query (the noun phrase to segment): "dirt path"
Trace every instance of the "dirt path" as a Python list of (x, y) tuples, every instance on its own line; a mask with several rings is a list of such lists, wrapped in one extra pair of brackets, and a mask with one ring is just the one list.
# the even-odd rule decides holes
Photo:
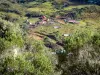
[(62, 20), (59, 19), (56, 21), (62, 24), (64, 24), (66, 23)]
[(28, 35), (29, 39), (33, 39), (32, 38), (36, 40), (43, 40), (44, 36), (31, 30), (29, 30), (29, 37)]

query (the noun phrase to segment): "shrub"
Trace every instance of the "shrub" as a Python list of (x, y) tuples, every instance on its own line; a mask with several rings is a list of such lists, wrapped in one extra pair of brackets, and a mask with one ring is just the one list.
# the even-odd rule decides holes
[(29, 8), (30, 8), (38, 6), (40, 4), (37, 2), (31, 2), (27, 4), (24, 5)]
[[(20, 55), (15, 58), (16, 57), (11, 56), (4, 58), (0, 61), (0, 69), (1, 67), (0, 73), (3, 74), (10, 75), (8, 74), (13, 75), (17, 75), (22, 74), (20, 75), (29, 74), (33, 74), (34, 72), (34, 66), (30, 61), (26, 59), (27, 57), (26, 53), (25, 55)], [(30, 55), (30, 57), (31, 57), (31, 56)], [(6, 69), (6, 70), (5, 71), (5, 69)]]
[(40, 14), (48, 16), (48, 17), (53, 15), (57, 10), (54, 8), (50, 2), (46, 2), (44, 3), (43, 3), (40, 5), (34, 8), (33, 6), (33, 8), (29, 8), (27, 11), (31, 12), (35, 14), (38, 14), (36, 13)]
[(60, 61), (61, 62), (63, 58), (65, 59), (63, 61), (61, 67), (63, 70), (63, 71), (62, 75), (81, 75), (79, 74), (85, 75), (83, 74), (88, 75), (93, 75), (91, 74), (98, 75), (100, 74), (99, 70), (100, 68), (100, 63), (99, 63), (100, 61), (97, 59), (99, 59), (100, 51), (100, 33), (99, 33), (100, 31), (97, 31), (97, 30), (90, 28), (92, 29), (84, 28), (86, 29), (81, 30), (83, 29), (79, 30), (69, 37), (66, 38), (65, 44), (65, 48), (67, 52), (64, 56), (64, 57), (62, 57)]
[[(0, 44), (1, 46), (0, 47), (1, 47), (1, 50), (4, 50), (5, 48), (7, 48), (7, 47), (11, 47), (12, 45), (16, 45), (22, 47), (24, 43), (24, 41), (22, 37), (22, 32), (18, 24), (14, 24), (10, 22), (7, 22), (7, 21), (0, 19), (0, 40), (1, 40), (1, 44)], [(4, 47), (2, 47), (4, 43)], [(4, 49), (3, 49), (4, 48)]]
[(35, 57), (36, 59), (32, 62), (34, 62), (35, 70), (35, 75), (51, 75), (53, 72), (53, 67), (51, 62), (48, 58), (48, 57), (43, 54), (36, 54)]
[(17, 75), (21, 74), (22, 75), (26, 74), (31, 75), (49, 75), (53, 74), (54, 70), (53, 72), (54, 68), (50, 59), (46, 54), (45, 47), (42, 45), (38, 43), (40, 42), (32, 41), (31, 44), (33, 48), (32, 50), (34, 51), (29, 51), (29, 50), (22, 52), (24, 51), (19, 51), (19, 52), (15, 57), (15, 53), (10, 53), (10, 55), (8, 56), (3, 56), (5, 57), (1, 58), (0, 63), (0, 73), (3, 74), (10, 75), (8, 74), (13, 75)]
[(20, 20), (20, 16), (16, 14), (12, 13), (7, 13), (5, 19), (6, 20), (11, 21), (9, 22), (14, 22), (18, 20), (19, 18)]
[(81, 30), (80, 32), (80, 30), (71, 35), (70, 37), (66, 38), (65, 44), (67, 44), (65, 46), (66, 50), (75, 50), (76, 48), (76, 50), (83, 46), (85, 44), (91, 41), (92, 39), (93, 34), (94, 34), (91, 30), (85, 29)]
[(96, 46), (100, 47), (100, 32), (98, 30), (98, 33), (97, 31), (93, 37), (93, 44)]
[(34, 70), (35, 68), (34, 74), (37, 75), (49, 75), (53, 74), (54, 67), (52, 63), (52, 59), (51, 61), (49, 54), (48, 56), (49, 53), (46, 52), (50, 52), (48, 50), (44, 45), (44, 43), (38, 41), (32, 40), (27, 40), (27, 42), (26, 43), (28, 48), (26, 48), (31, 50), (27, 50), (33, 53), (31, 54), (34, 54), (34, 57), (31, 58), (33, 59), (32, 62), (34, 65)]

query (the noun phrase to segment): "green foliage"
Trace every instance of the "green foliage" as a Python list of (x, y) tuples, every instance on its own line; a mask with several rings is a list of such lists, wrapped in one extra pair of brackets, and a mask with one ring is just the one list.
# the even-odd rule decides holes
[(7, 46), (5, 45), (9, 44), (5, 41), (5, 39), (0, 38), (0, 53), (5, 49), (6, 49)]
[[(41, 44), (40, 43), (35, 41), (30, 41), (32, 42), (31, 44), (33, 49), (32, 50), (34, 51), (29, 51), (29, 50), (25, 52), (17, 52), (19, 53), (15, 55), (15, 53), (10, 55), (6, 57), (6, 56), (2, 58), (1, 57), (0, 64), (0, 73), (3, 74), (10, 75), (8, 74), (13, 75), (17, 75), (21, 74), (22, 75), (26, 74), (31, 75), (49, 75), (53, 74), (53, 72), (54, 68), (50, 59), (46, 54), (45, 49), (45, 47)], [(4, 70), (7, 69), (6, 71)]]
[(92, 37), (94, 33), (93, 31), (86, 29), (84, 29), (80, 31), (81, 30), (79, 30), (70, 36), (71, 37), (66, 38), (65, 44), (67, 44), (65, 46), (66, 50), (76, 50), (83, 46), (84, 44), (89, 43), (92, 39)]
[[(30, 60), (25, 59), (27, 58), (27, 54), (22, 54), (24, 55), (20, 55), (16, 57), (10, 56), (11, 57), (7, 57), (2, 60), (1, 61), (0, 66), (2, 69), (1, 68), (0, 73), (6, 75), (4, 74), (9, 75), (9, 74), (12, 75), (17, 75), (21, 74), (22, 75), (26, 74), (30, 74), (34, 73), (34, 65), (33, 65), (31, 61), (30, 63)], [(6, 68), (6, 72), (5, 70)], [(31, 56), (30, 55), (30, 57), (31, 57)], [(28, 58), (29, 58), (29, 57), (28, 56)]]
[(8, 1), (0, 1), (0, 10), (6, 9), (10, 7), (11, 7), (12, 4)]
[[(1, 44), (0, 45), (1, 49), (0, 47), (1, 51), (4, 50), (6, 48), (11, 47), (13, 45), (17, 45), (21, 47), (23, 46), (24, 42), (22, 36), (22, 32), (18, 24), (14, 24), (10, 22), (8, 22), (4, 20), (0, 19), (0, 36)], [(3, 49), (3, 48), (4, 48), (4, 49)]]
[[(50, 2), (46, 2), (41, 5), (40, 6), (42, 12), (40, 13), (43, 13), (48, 16), (49, 14), (49, 16), (53, 15), (56, 11), (56, 8), (55, 10), (53, 6)], [(47, 10), (44, 10), (45, 9)]]
[(65, 74), (70, 75), (77, 75), (80, 74), (78, 75), (84, 74), (82, 75), (86, 74), (84, 75), (90, 75), (94, 74), (95, 75), (99, 75), (100, 71), (99, 73), (100, 67), (100, 65), (98, 63), (94, 63), (94, 65), (90, 65), (90, 63), (86, 62), (87, 63), (82, 64), (84, 63), (76, 63), (72, 64), (69, 66), (68, 66), (66, 70), (63, 74), (63, 75), (67, 75)]
[(31, 2), (27, 4), (24, 5), (29, 8), (30, 8), (38, 6), (40, 4), (37, 2)]
[(20, 15), (25, 15), (25, 11), (26, 7), (25, 9), (22, 5), (16, 4), (14, 4), (8, 1), (2, 1), (0, 4), (0, 11), (8, 12), (12, 12)]
[(33, 45), (33, 49), (36, 51), (35, 54), (35, 60), (33, 61), (35, 68), (35, 75), (49, 75), (53, 74), (53, 70), (54, 68), (50, 59), (46, 54), (46, 50), (47, 50), (43, 44), (44, 43), (40, 42), (36, 41), (38, 42), (34, 41), (32, 45)]
[(77, 6), (70, 6), (63, 9), (65, 10), (61, 10), (63, 11), (59, 13), (62, 15), (65, 15), (66, 13), (71, 11), (71, 14), (72, 12), (74, 16), (72, 18), (76, 19), (81, 18), (81, 19), (92, 18), (96, 18), (100, 15), (99, 11), (100, 13), (100, 7), (96, 5), (79, 5)]
[(47, 57), (43, 54), (36, 54), (35, 58), (36, 58), (34, 61), (34, 65), (36, 69), (35, 70), (35, 75), (51, 75), (53, 72), (53, 67), (51, 61), (47, 58), (49, 57)]
[[(57, 29), (53, 29), (52, 26), (40, 26), (40, 32), (43, 31), (45, 31), (44, 37), (46, 33), (46, 36), (49, 37), (43, 40), (45, 41), (36, 41), (32, 39), (26, 37), (26, 35), (24, 36), (22, 35), (26, 32), (24, 27), (28, 27), (27, 23), (24, 22), (26, 19), (33, 23), (34, 23), (40, 19), (35, 19), (29, 18), (33, 16), (39, 16), (44, 15), (48, 17), (52, 16), (53, 15), (55, 16), (56, 14), (59, 15), (65, 16), (66, 14), (71, 12), (72, 14), (68, 16), (74, 16), (74, 18), (73, 19), (85, 17), (85, 16), (89, 17), (91, 13), (98, 15), (100, 11), (100, 7), (99, 6), (95, 6), (89, 5), (91, 6), (86, 5), (78, 6), (73, 6), (62, 9), (63, 3), (67, 0), (34, 0), (36, 2), (34, 2), (26, 3), (25, 5), (23, 4), (19, 4), (15, 3), (18, 1), (10, 0), (10, 2), (9, 2), (6, 0), (5, 1), (1, 0), (0, 3), (0, 48), (0, 75), (54, 75), (54, 68), (51, 57), (54, 58), (51, 52), (48, 52), (48, 50), (45, 46), (48, 45), (52, 47), (51, 49), (54, 51), (59, 50), (60, 53), (62, 49), (63, 51), (63, 47), (61, 47), (65, 44), (64, 49), (65, 47), (66, 51), (75, 51), (75, 53), (77, 53), (79, 52), (79, 48), (80, 50), (84, 45), (88, 44), (92, 44), (98, 48), (100, 47), (100, 32), (98, 31), (95, 32), (94, 29), (90, 28), (85, 28), (78, 30), (77, 29), (78, 25), (77, 24), (73, 25), (74, 24), (62, 25), (57, 23), (57, 25), (61, 26), (61, 28)], [(62, 54), (58, 54), (59, 62), (61, 64), (57, 65), (57, 69), (59, 69), (59, 66), (66, 72), (61, 75), (67, 75), (67, 74), (71, 75), (78, 74), (83, 74), (83, 72), (88, 75), (88, 74), (92, 75), (91, 74), (92, 71), (95, 75), (96, 74), (95, 70), (95, 67), (88, 65), (88, 63), (81, 64), (76, 61), (75, 59), (78, 54), (75, 56), (74, 52), (73, 53), (72, 56), (69, 54), (67, 57), (67, 53)], [(62, 38), (62, 34), (67, 33), (73, 33), (71, 34), (66, 38), (64, 43), (63, 45)], [(16, 55), (16, 49), (12, 49), (15, 45), (16, 46), (19, 48), (20, 48), (18, 53)], [(62, 61), (65, 61), (67, 65), (67, 69), (65, 65), (64, 66), (66, 68), (63, 68), (63, 64), (61, 63), (65, 63)], [(97, 69), (99, 69), (99, 65), (97, 64), (96, 68)], [(59, 12), (56, 8), (60, 8)], [(39, 31), (38, 27), (37, 26), (36, 30)], [(22, 31), (21, 27), (21, 24), (23, 29)], [(76, 30), (77, 30), (74, 34), (73, 32)], [(70, 55), (72, 58), (73, 59), (70, 59)], [(54, 5), (58, 7), (55, 8)], [(91, 22), (88, 26), (92, 24)], [(35, 32), (35, 28), (33, 31)], [(11, 49), (10, 51), (9, 52), (10, 47)], [(26, 1), (27, 2), (28, 2), (29, 0)], [(15, 1), (14, 2), (14, 3), (11, 2)], [(86, 15), (89, 14), (89, 16)], [(59, 42), (60, 40), (61, 42), (61, 43)], [(30, 0), (31, 1), (34, 1), (32, 0)], [(29, 16), (26, 15), (31, 15)], [(81, 23), (79, 25), (81, 24), (84, 25)], [(44, 46), (45, 43), (46, 45)], [(86, 23), (84, 22), (85, 23), (84, 26)], [(72, 28), (72, 32), (71, 30)], [(11, 50), (11, 54), (10, 52)]]
[(46, 15), (46, 16), (50, 16), (54, 14), (54, 13), (58, 10), (54, 9), (53, 5), (49, 2), (44, 2), (46, 3), (43, 3), (40, 5), (34, 8), (33, 6), (33, 8), (29, 8), (28, 11), (29, 12), (35, 13), (34, 14), (34, 15), (37, 14), (35, 15), (39, 14)]
[(12, 13), (10, 13), (0, 12), (0, 16), (1, 18), (11, 22), (15, 22), (20, 19), (20, 16), (16, 14)]
[[(100, 32), (99, 30), (85, 28), (86, 29), (82, 28), (84, 29), (79, 30), (70, 36), (66, 38), (65, 44), (65, 48), (67, 52), (66, 54), (68, 55), (66, 59), (66, 55), (63, 55), (65, 56), (60, 59), (63, 59), (64, 58), (63, 62), (65, 61), (66, 63), (61, 64), (65, 66), (61, 68), (65, 69), (64, 70), (63, 75), (67, 75), (65, 74), (72, 75), (76, 75), (80, 74), (78, 75), (82, 74), (89, 75), (95, 74), (93, 75), (99, 75), (100, 71), (99, 73), (100, 66), (99, 62), (98, 57), (100, 53)], [(62, 60), (59, 61), (62, 62)]]
[(55, 31), (57, 32), (54, 32), (50, 34), (51, 38), (57, 41), (61, 40), (61, 35), (59, 31)]
[(100, 31), (99, 33), (100, 29), (98, 32), (97, 31), (93, 37), (93, 43), (95, 46), (99, 46), (100, 48)]

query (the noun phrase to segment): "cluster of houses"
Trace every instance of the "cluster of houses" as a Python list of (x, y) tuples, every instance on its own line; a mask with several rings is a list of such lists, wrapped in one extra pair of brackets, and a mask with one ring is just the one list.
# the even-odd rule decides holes
[[(29, 28), (34, 28), (40, 25), (44, 25), (52, 23), (54, 24), (55, 23), (54, 20), (50, 19), (49, 20), (46, 16), (42, 16), (38, 18), (40, 19), (40, 20), (34, 23), (29, 22), (28, 20), (26, 21), (29, 25)], [(56, 17), (55, 20), (63, 20), (65, 24), (66, 23), (79, 24), (79, 22), (78, 21), (73, 19), (69, 17), (65, 17), (59, 16), (60, 17)], [(54, 26), (54, 29), (62, 28), (60, 26)], [(58, 23), (59, 23), (59, 22), (58, 21)]]
[(47, 23), (48, 22), (48, 18), (47, 20), (46, 16), (43, 16), (39, 17), (40, 20), (34, 23), (29, 22), (29, 20), (26, 20), (26, 22), (29, 26), (29, 28), (34, 28), (40, 25), (43, 25)]
[(69, 13), (64, 16), (57, 16), (56, 19), (64, 21), (66, 23), (78, 24), (80, 22), (76, 20), (75, 17), (75, 13)]

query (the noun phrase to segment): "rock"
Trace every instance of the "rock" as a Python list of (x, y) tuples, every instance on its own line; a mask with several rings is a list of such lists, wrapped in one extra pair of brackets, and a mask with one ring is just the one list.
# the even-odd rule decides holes
[(56, 54), (56, 52), (51, 52), (51, 54)]

